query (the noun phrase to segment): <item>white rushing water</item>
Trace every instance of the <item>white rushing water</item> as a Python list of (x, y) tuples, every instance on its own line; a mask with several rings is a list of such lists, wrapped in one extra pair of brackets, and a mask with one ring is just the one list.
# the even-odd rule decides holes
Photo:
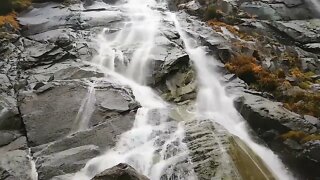
[[(240, 137), (263, 159), (276, 176), (281, 180), (292, 179), (278, 158), (268, 149), (253, 142), (246, 131), (246, 125), (233, 106), (233, 99), (228, 97), (214, 70), (214, 58), (206, 55), (205, 47), (199, 46), (191, 46), (192, 39), (188, 37), (179, 23), (174, 13), (162, 13), (157, 8), (165, 8), (165, 3), (154, 0), (128, 0), (124, 3), (118, 5), (121, 10), (128, 15), (129, 19), (116, 33), (110, 33), (112, 29), (105, 28), (96, 40), (99, 45), (98, 54), (93, 60), (94, 65), (105, 73), (109, 81), (129, 86), (132, 90), (136, 100), (142, 105), (137, 111), (132, 129), (122, 134), (114, 147), (108, 150), (102, 155), (90, 160), (83, 169), (74, 176), (73, 180), (89, 180), (96, 174), (119, 163), (126, 163), (132, 166), (138, 171), (149, 177), (151, 180), (170, 179), (192, 180), (196, 178), (190, 164), (187, 146), (183, 143), (184, 131), (182, 124), (168, 117), (171, 106), (165, 102), (149, 87), (145, 85), (152, 51), (155, 45), (155, 37), (159, 31), (162, 19), (166, 17), (174, 24), (184, 42), (186, 50), (195, 65), (198, 75), (199, 86), (197, 100), (197, 111), (199, 118), (212, 119), (223, 126), (230, 132)], [(76, 130), (83, 130), (87, 127), (95, 102), (94, 95), (95, 83), (88, 88), (88, 95), (83, 101), (77, 117)], [(123, 49), (130, 50), (129, 61), (125, 58)]]
[[(134, 167), (136, 170), (152, 179), (156, 180), (161, 178), (168, 179), (194, 179), (193, 171), (188, 165), (188, 150), (186, 146), (182, 141), (184, 138), (184, 131), (182, 126), (177, 122), (167, 117), (170, 106), (157, 95), (153, 91), (150, 87), (144, 85), (148, 72), (149, 58), (154, 42), (154, 38), (159, 28), (160, 16), (159, 12), (154, 10), (160, 4), (154, 0), (129, 0), (126, 4), (119, 5), (126, 13), (130, 15), (130, 19), (112, 39), (107, 35), (110, 30), (106, 28), (98, 37), (99, 53), (93, 60), (96, 66), (106, 73), (106, 75), (111, 81), (129, 86), (132, 90), (136, 100), (140, 103), (142, 107), (138, 109), (135, 118), (133, 128), (121, 135), (116, 145), (104, 154), (89, 161), (83, 169), (74, 176), (73, 180), (89, 180), (96, 174), (106, 169), (114, 166), (120, 163), (126, 163)], [(122, 50), (127, 48), (134, 50), (130, 58), (130, 62), (126, 62), (123, 55)], [(84, 109), (90, 109), (86, 105), (91, 104), (91, 95), (93, 90), (89, 90), (88, 95), (83, 103)], [(86, 120), (83, 124), (87, 124), (86, 119), (87, 116), (79, 116)]]
[(171, 14), (171, 16), (179, 33), (185, 44), (186, 50), (190, 58), (194, 62), (197, 73), (198, 83), (197, 106), (197, 112), (200, 119), (206, 118), (211, 119), (220, 124), (231, 133), (239, 137), (256, 153), (260, 156), (278, 179), (285, 180), (290, 180), (294, 179), (279, 159), (272, 151), (265, 147), (257, 144), (252, 140), (247, 131), (246, 124), (233, 105), (233, 99), (227, 95), (224, 88), (219, 81), (219, 75), (215, 71), (217, 64), (217, 60), (212, 56), (206, 54), (208, 54), (205, 47), (196, 45), (195, 41), (185, 33), (179, 23), (175, 14)]

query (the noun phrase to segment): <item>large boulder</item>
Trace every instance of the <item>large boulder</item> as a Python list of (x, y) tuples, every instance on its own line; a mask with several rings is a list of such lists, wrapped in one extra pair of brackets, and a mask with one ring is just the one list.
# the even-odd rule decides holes
[[(50, 86), (43, 86), (36, 91), (37, 93), (26, 94), (23, 98), (20, 109), (23, 116), (23, 120), (27, 131), (27, 134), (30, 145), (35, 146), (43, 144), (57, 140), (71, 133), (74, 128), (78, 128), (78, 121), (87, 121), (87, 126), (98, 124), (105, 119), (105, 115), (110, 111), (116, 111), (121, 112), (133, 110), (138, 107), (131, 94), (130, 95), (130, 90), (124, 89), (117, 89), (108, 83), (104, 85), (97, 87), (98, 89), (92, 94), (89, 93), (85, 84), (80, 82), (56, 83), (56, 84), (52, 82)], [(92, 99), (98, 99), (92, 104), (86, 102), (90, 96), (96, 96)], [(83, 114), (79, 111), (86, 111), (87, 114)], [(49, 103), (43, 103), (45, 102), (51, 102)]]
[(209, 180), (213, 177), (220, 179), (249, 179), (251, 178), (265, 180), (270, 179), (274, 179), (274, 175), (259, 156), (239, 138), (228, 133), (226, 129), (212, 120), (193, 120), (185, 122), (186, 136), (184, 140), (188, 147), (194, 171), (199, 179), (205, 180)]
[(320, 41), (320, 34), (319, 36), (320, 28), (316, 28), (320, 26), (320, 20), (318, 19), (313, 19), (309, 20), (303, 20), (283, 21), (276, 21), (269, 24), (271, 25), (279, 31), (285, 34), (289, 37), (300, 43), (304, 44), (311, 43), (316, 43)]
[(106, 170), (99, 174), (95, 176), (92, 180), (148, 180), (150, 179), (143, 175), (138, 173), (134, 168), (127, 164), (126, 164), (121, 163), (111, 168)]
[(250, 14), (257, 16), (257, 18), (265, 20), (270, 20), (274, 21), (281, 20), (293, 20), (302, 19), (302, 20), (311, 18), (313, 15), (312, 11), (308, 8), (307, 9), (307, 4), (300, 0), (288, 1), (287, 0), (283, 1), (279, 0), (281, 1), (249, 1), (245, 2), (240, 5), (240, 9), (241, 9)]
[(24, 150), (13, 150), (15, 151), (10, 151), (5, 153), (1, 153), (0, 158), (0, 179), (17, 179), (34, 180), (36, 177), (36, 173), (28, 151)]
[(243, 93), (240, 98), (236, 99), (236, 106), (242, 115), (249, 123), (253, 128), (257, 130), (266, 131), (272, 129), (276, 130), (281, 133), (284, 133), (291, 130), (302, 131), (308, 133), (314, 133), (318, 131), (316, 127), (306, 120), (299, 115), (289, 111), (282, 106), (282, 103), (272, 101), (260, 96), (252, 94), (247, 93)]
[(211, 177), (216, 177), (220, 179), (230, 179), (241, 180), (241, 177), (238, 176), (238, 171), (234, 163), (231, 159), (231, 156), (227, 152), (231, 146), (229, 140), (230, 135), (224, 128), (210, 120), (194, 120), (186, 123), (185, 126), (186, 132), (186, 136), (185, 141), (189, 149), (192, 163), (193, 163), (195, 173), (196, 173), (198, 178), (204, 180), (209, 180), (213, 178)]
[(36, 163), (37, 165), (38, 179), (42, 179), (44, 180), (49, 179), (55, 176), (62, 175), (79, 171), (80, 169), (84, 167), (87, 161), (99, 155), (100, 153), (99, 149), (97, 146), (91, 145), (87, 145), (85, 146), (80, 146), (75, 148), (71, 148), (67, 150), (56, 153), (51, 154), (38, 157)]

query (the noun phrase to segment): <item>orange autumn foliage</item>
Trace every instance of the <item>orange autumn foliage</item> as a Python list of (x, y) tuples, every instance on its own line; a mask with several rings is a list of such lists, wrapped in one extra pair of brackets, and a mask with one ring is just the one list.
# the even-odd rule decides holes
[(18, 23), (16, 18), (17, 14), (14, 12), (12, 12), (8, 14), (3, 16), (0, 16), (0, 27), (6, 24), (6, 23), (10, 24), (13, 28), (17, 30), (18, 28), (19, 30), (19, 23)]

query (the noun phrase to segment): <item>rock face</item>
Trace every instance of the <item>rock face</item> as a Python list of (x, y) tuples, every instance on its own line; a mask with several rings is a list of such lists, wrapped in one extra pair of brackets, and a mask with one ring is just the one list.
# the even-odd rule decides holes
[(146, 176), (142, 175), (135, 171), (135, 169), (130, 166), (131, 165), (121, 163), (111, 168), (106, 170), (99, 174), (95, 176), (92, 180), (149, 180)]
[[(74, 82), (70, 82), (66, 83), (58, 83), (45, 91), (37, 94), (29, 94), (24, 97), (20, 107), (24, 123), (26, 127), (28, 139), (31, 145), (35, 146), (51, 142), (59, 139), (69, 134), (74, 127), (77, 119), (81, 116), (78, 112), (83, 103), (83, 99), (90, 95), (87, 92), (87, 88), (84, 83)], [(134, 100), (131, 98), (126, 89), (120, 90), (114, 89), (117, 88), (107, 83), (98, 85), (99, 90), (96, 90), (94, 95), (97, 100), (93, 106), (96, 106), (93, 111), (91, 117), (88, 117), (92, 123), (98, 124), (105, 119), (103, 116), (109, 114), (104, 111), (116, 111), (123, 112), (132, 110), (132, 108), (136, 108)], [(88, 109), (93, 107), (82, 107)], [(51, 102), (46, 104), (42, 102)], [(132, 106), (128, 107), (131, 102)]]
[[(266, 142), (271, 149), (277, 153), (296, 175), (299, 179), (311, 179), (320, 175), (311, 169), (319, 169), (319, 159), (315, 156), (308, 153), (317, 151), (317, 142), (319, 138), (319, 116), (309, 112), (305, 114), (298, 110), (294, 110), (299, 114), (288, 111), (288, 100), (294, 99), (296, 94), (310, 94), (318, 98), (317, 89), (318, 82), (314, 81), (319, 73), (318, 29), (319, 30), (318, 16), (313, 10), (308, 1), (288, 1), (284, 0), (270, 1), (233, 0), (197, 1), (178, 1), (173, 2), (179, 7), (189, 14), (198, 16), (203, 20), (208, 12), (212, 20), (206, 24), (199, 24), (191, 17), (184, 18), (184, 13), (178, 13), (182, 18), (193, 22), (194, 26), (186, 25), (189, 30), (188, 34), (201, 40), (204, 45), (208, 46), (208, 52), (212, 53), (222, 62), (220, 72), (225, 75), (222, 81), (226, 84), (228, 92), (239, 95), (235, 103), (238, 110), (259, 137)], [(231, 74), (223, 68), (224, 64), (230, 65), (230, 59), (242, 60), (235, 58), (240, 55), (252, 57), (256, 60), (256, 64), (271, 74), (279, 70), (284, 71), (283, 78), (292, 86), (287, 86), (282, 80), (278, 87), (271, 91), (260, 87), (272, 83), (265, 81), (261, 84), (251, 84), (244, 78)], [(310, 73), (310, 85), (303, 87), (304, 81), (292, 75), (293, 69), (298, 69), (303, 73)], [(296, 100), (295, 105), (301, 104), (301, 110), (304, 104), (311, 104), (312, 100)], [(319, 104), (315, 102), (314, 110), (319, 113)], [(200, 7), (193, 10), (191, 4), (200, 4)], [(212, 27), (211, 31), (205, 31), (208, 25)], [(252, 87), (263, 92), (248, 90)], [(207, 13), (198, 13), (200, 10)], [(274, 102), (278, 100), (285, 103)], [(274, 75), (275, 79), (280, 77)]]
[[(226, 152), (230, 150), (230, 145), (229, 138), (230, 136), (225, 129), (209, 120), (199, 121), (195, 120), (186, 123), (186, 137), (185, 141), (190, 151), (191, 160), (194, 166), (194, 170), (198, 178), (205, 180), (209, 180), (213, 177), (217, 177), (219, 179), (241, 179), (241, 178), (237, 169), (229, 154)], [(214, 144), (220, 144), (217, 146)]]
[[(259, 157), (249, 148), (245, 144), (241, 139), (228, 133), (222, 126), (214, 122), (214, 120), (189, 120), (185, 122), (186, 136), (185, 141), (189, 149), (192, 163), (194, 167), (193, 168), (199, 179), (209, 180), (213, 177), (220, 179), (246, 179), (250, 178), (257, 179), (275, 179), (274, 176)], [(248, 171), (248, 166), (251, 169)]]
[(33, 173), (35, 173), (35, 169), (34, 171), (32, 165), (30, 157), (28, 151), (24, 150), (13, 150), (15, 151), (5, 152), (7, 153), (2, 153), (0, 157), (0, 171), (1, 173), (0, 178), (3, 179), (20, 179), (33, 180), (35, 177)]
[[(87, 161), (97, 156), (106, 149), (113, 147), (119, 135), (132, 128), (136, 110), (140, 105), (136, 101), (130, 88), (120, 84), (105, 80), (105, 74), (86, 64), (85, 60), (91, 60), (96, 53), (94, 45), (91, 41), (101, 30), (100, 26), (123, 19), (116, 16), (108, 16), (110, 21), (90, 17), (88, 11), (101, 11), (93, 9), (82, 10), (80, 2), (76, 2), (67, 7), (54, 3), (35, 4), (35, 8), (21, 14), (20, 23), (29, 27), (22, 31), (22, 35), (12, 34), (1, 40), (0, 51), (1, 57), (0, 94), (0, 150), (1, 154), (0, 161), (0, 179), (36, 179), (36, 173), (39, 179), (47, 180), (55, 177), (59, 178), (76, 172), (83, 168)], [(31, 148), (31, 153), (26, 149)]]
[[(280, 155), (295, 172), (303, 173), (303, 174), (307, 172), (309, 177), (319, 177), (319, 172), (311, 170), (320, 168), (320, 158), (311, 154), (315, 152), (318, 147), (317, 140), (312, 140), (313, 137), (320, 133), (318, 127), (302, 117), (283, 108), (281, 103), (274, 102), (262, 97), (249, 94), (243, 94), (236, 102), (236, 106), (241, 114), (248, 122), (258, 135), (273, 149)], [(309, 134), (310, 141), (305, 141), (296, 137), (295, 133)]]
[[(34, 4), (34, 8), (22, 13), (19, 19), (24, 28), (20, 34), (0, 34), (0, 179), (49, 179), (60, 180), (71, 179), (74, 173), (83, 168), (87, 161), (99, 155), (107, 149), (114, 147), (120, 135), (132, 128), (136, 112), (140, 105), (136, 100), (130, 88), (108, 77), (86, 61), (95, 60), (98, 47), (92, 40), (101, 32), (111, 39), (115, 38), (130, 18), (125, 9), (119, 9), (117, 5), (125, 2), (114, 0), (104, 0), (103, 9), (93, 6), (96, 2), (92, 0), (80, 1), (76, 0), (68, 6), (56, 3), (46, 3)], [(274, 73), (278, 68), (284, 71), (285, 80), (295, 85), (287, 89), (284, 85), (280, 87), (284, 98), (296, 93), (303, 94), (319, 92), (319, 48), (319, 22), (309, 4), (302, 0), (255, 1), (251, 0), (177, 0), (168, 2), (172, 9), (179, 11), (178, 16), (182, 18), (181, 24), (187, 27), (185, 32), (205, 47), (208, 54), (216, 56), (222, 62), (217, 62), (216, 71), (224, 75), (221, 81), (226, 84), (228, 92), (237, 93), (241, 97), (236, 100), (236, 106), (241, 115), (247, 120), (253, 131), (295, 171), (300, 179), (310, 179), (320, 177), (316, 169), (320, 169), (319, 118), (309, 115), (299, 115), (283, 108), (281, 103), (275, 102), (273, 94), (248, 90), (250, 85), (225, 70), (224, 66), (232, 58), (239, 54), (255, 57), (260, 66)], [(185, 127), (185, 138), (183, 142), (187, 145), (194, 172), (200, 180), (219, 179), (273, 179), (273, 176), (260, 159), (238, 138), (233, 136), (212, 120), (195, 120), (186, 115), (179, 119)], [(154, 38), (155, 46), (150, 49), (150, 60), (147, 84), (151, 86), (174, 106), (192, 102), (196, 97), (198, 83), (195, 68), (173, 23), (164, 18)], [(120, 164), (95, 176), (94, 179), (119, 179), (148, 180), (127, 164)], [(123, 72), (123, 66), (129, 63), (133, 50), (136, 46), (122, 48), (122, 62), (119, 57), (114, 61), (116, 71)], [(301, 83), (299, 78), (293, 75), (294, 64), (304, 73), (313, 72), (307, 78), (307, 85)], [(200, 19), (214, 18), (220, 22), (211, 27)], [(168, 171), (174, 171), (176, 167), (167, 167)], [(178, 166), (186, 166), (187, 162), (181, 162)], [(172, 147), (181, 142), (172, 142)], [(162, 178), (177, 178), (163, 175)], [(159, 6), (159, 13), (165, 14)], [(303, 89), (303, 84), (311, 89)], [(167, 133), (163, 131), (164, 136), (169, 138)], [(103, 26), (109, 29), (103, 32)], [(158, 140), (159, 145), (165, 141)], [(171, 144), (164, 148), (172, 148)]]

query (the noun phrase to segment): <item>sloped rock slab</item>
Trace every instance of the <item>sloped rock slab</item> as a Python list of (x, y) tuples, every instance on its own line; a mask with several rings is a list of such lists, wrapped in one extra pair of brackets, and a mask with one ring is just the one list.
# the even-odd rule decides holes
[[(20, 96), (21, 100), (21, 104), (20, 108), (25, 126), (29, 144), (32, 148), (33, 155), (36, 159), (36, 165), (40, 180), (46, 180), (56, 176), (62, 176), (66, 174), (75, 173), (79, 170), (84, 167), (87, 161), (97, 156), (103, 151), (114, 146), (119, 135), (128, 130), (133, 126), (135, 110), (140, 106), (135, 100), (131, 90), (125, 86), (114, 84), (103, 79), (93, 79), (92, 82), (88, 82), (77, 80), (72, 80), (52, 81), (31, 92), (21, 92)], [(90, 112), (85, 109), (92, 109), (90, 116), (84, 115), (87, 121), (88, 129), (77, 129), (78, 120), (83, 118), (77, 117), (84, 112)], [(94, 101), (89, 106), (85, 105), (86, 99), (94, 95)], [(94, 90), (91, 94), (89, 90), (91, 87), (88, 83), (94, 86)]]
[(202, 180), (210, 180), (214, 177), (221, 179), (231, 179), (240, 180), (241, 178), (238, 173), (238, 171), (231, 159), (227, 151), (230, 149), (230, 144), (229, 140), (230, 134), (223, 128), (219, 125), (210, 120), (202, 120), (200, 121), (194, 120), (185, 123), (185, 131), (186, 136), (185, 141), (188, 147), (190, 152), (191, 160), (194, 166), (194, 170), (198, 178)]
[(242, 116), (247, 120), (249, 124), (257, 134), (261, 138), (265, 141), (272, 150), (278, 153), (287, 166), (291, 168), (291, 171), (296, 173), (300, 179), (306, 179), (320, 177), (319, 171), (314, 171), (314, 169), (319, 169), (320, 165), (320, 161), (314, 153), (319, 150), (317, 143), (307, 142), (307, 143), (297, 140), (293, 137), (288, 137), (287, 139), (283, 139), (281, 135), (290, 132), (299, 132), (307, 134), (320, 134), (316, 124), (305, 119), (304, 119), (299, 115), (289, 111), (282, 107), (281, 103), (271, 101), (265, 98), (256, 95), (244, 93), (235, 103), (236, 107)]
[(269, 20), (294, 20), (301, 19), (299, 20), (308, 19), (313, 16), (313, 13), (307, 8), (307, 4), (299, 0), (285, 1), (280, 1), (259, 1), (245, 2), (240, 5), (240, 9), (241, 9), (253, 15), (257, 16), (258, 19)]
[(36, 162), (37, 166), (38, 178), (44, 180), (49, 179), (54, 176), (62, 175), (79, 171), (80, 169), (84, 167), (87, 161), (99, 155), (100, 152), (98, 147), (93, 145), (85, 145), (87, 146), (82, 146), (74, 148), (71, 148), (67, 150), (52, 154), (39, 157), (38, 157)]
[(271, 101), (265, 98), (256, 95), (243, 93), (240, 98), (236, 100), (236, 107), (238, 110), (254, 129), (259, 129), (265, 131), (272, 129), (276, 130), (281, 133), (284, 133), (291, 130), (302, 131), (308, 133), (313, 133), (317, 130), (315, 126), (303, 118), (299, 115), (289, 111), (284, 108), (281, 103)]
[(320, 20), (318, 19), (312, 19), (310, 20), (304, 20), (284, 21), (276, 21), (271, 23), (271, 25), (277, 29), (278, 31), (282, 32), (293, 39), (301, 43), (307, 44), (308, 43), (316, 43), (320, 41)]
[(22, 126), (20, 117), (19, 116), (19, 112), (17, 108), (16, 100), (12, 96), (8, 96), (4, 94), (0, 95), (0, 130), (20, 130), (21, 126)]
[[(48, 85), (42, 87), (35, 92), (37, 93), (26, 93), (24, 97), (22, 97), (20, 110), (23, 116), (23, 120), (26, 127), (27, 135), (31, 146), (36, 146), (57, 140), (71, 133), (80, 108), (84, 100), (91, 94), (88, 94), (88, 87), (84, 82), (72, 81), (70, 82), (53, 82)], [(108, 83), (104, 86), (97, 86), (95, 95), (97, 100), (92, 106), (95, 107), (83, 107), (86, 108), (94, 108), (94, 111), (91, 116), (89, 123), (97, 124), (104, 120), (107, 115), (105, 109), (122, 112), (125, 111), (129, 111), (138, 107), (135, 102), (130, 91), (120, 87), (117, 88)], [(106, 97), (115, 97), (107, 102)]]
[(4, 153), (1, 153), (0, 158), (0, 179), (17, 180), (23, 179), (26, 180), (34, 180), (35, 177), (34, 177), (31, 160), (29, 156), (29, 153), (25, 150), (16, 150), (8, 152)]
[(94, 145), (98, 147), (102, 151), (106, 149), (110, 148), (114, 146), (118, 138), (118, 136), (124, 132), (129, 130), (133, 125), (135, 113), (132, 112), (128, 114), (110, 118), (105, 120), (105, 122), (91, 128), (87, 130), (77, 132), (61, 139), (48, 144), (43, 145), (32, 148), (32, 151), (36, 153), (33, 155), (39, 157), (44, 156), (66, 150), (70, 148), (75, 148), (81, 146), (90, 145)]

